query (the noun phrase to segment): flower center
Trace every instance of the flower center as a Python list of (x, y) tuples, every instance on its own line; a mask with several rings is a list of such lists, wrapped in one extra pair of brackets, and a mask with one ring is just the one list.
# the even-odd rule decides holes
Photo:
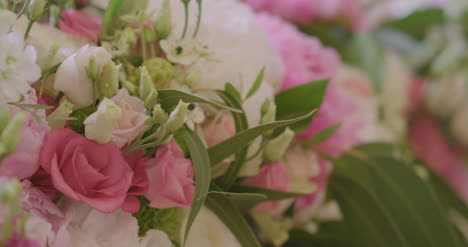
[(181, 46), (177, 46), (176, 49), (176, 54), (179, 55), (183, 52), (183, 48)]

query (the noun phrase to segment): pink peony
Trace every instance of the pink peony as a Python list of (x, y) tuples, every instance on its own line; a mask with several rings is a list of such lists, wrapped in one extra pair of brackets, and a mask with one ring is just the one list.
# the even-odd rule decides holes
[(310, 82), (325, 79), (329, 79), (336, 75), (340, 64), (340, 58), (334, 49), (323, 47), (319, 39), (305, 35), (297, 30), (294, 26), (283, 21), (277, 17), (274, 17), (267, 14), (259, 14), (257, 19), (260, 23), (266, 29), (270, 43), (276, 51), (281, 56), (285, 69), (285, 76), (280, 87), (282, 90)]
[(416, 155), (426, 163), (429, 167), (431, 169), (442, 177), (461, 195), (464, 200), (468, 202), (468, 171), (464, 165), (464, 153), (455, 146), (450, 144), (443, 134), (441, 129), (435, 121), (428, 116), (421, 114), (419, 116), (414, 118), (410, 123), (409, 134), (410, 143)]
[(184, 154), (180, 147), (174, 141), (170, 144), (159, 148), (156, 155), (156, 158), (148, 160), (146, 163), (146, 169), (149, 179), (150, 186), (148, 192), (145, 196), (150, 202), (149, 206), (156, 208), (162, 208), (179, 207), (188, 208), (192, 204), (195, 190), (193, 177), (194, 173), (191, 161), (188, 159), (184, 158)]
[(204, 137), (209, 147), (217, 144), (235, 135), (235, 125), (234, 120), (232, 116), (229, 112), (221, 112), (214, 117), (214, 119), (211, 119), (205, 122), (202, 129), (203, 131)]
[(100, 29), (101, 25), (101, 18), (97, 17), (92, 17), (80, 11), (73, 9), (67, 9), (62, 12), (61, 17), (59, 21), (59, 26), (61, 30), (67, 33), (78, 35), (86, 38), (95, 44), (97, 44), (99, 40)]
[[(39, 168), (38, 160), (39, 154), (44, 137), (45, 134), (50, 130), (45, 119), (45, 110), (36, 110), (30, 109), (26, 110), (15, 106), (9, 105), (10, 114), (13, 115), (19, 112), (27, 113), (27, 119), (21, 132), (19, 145), (15, 151), (4, 159), (0, 165), (0, 176), (15, 177), (19, 179), (23, 179), (31, 177)], [(34, 89), (30, 89), (21, 103), (24, 104), (38, 104), (36, 95)], [(39, 122), (34, 119), (33, 113), (40, 117)]]
[(145, 123), (146, 117), (146, 109), (142, 100), (137, 97), (130, 96), (126, 89), (120, 89), (116, 95), (110, 99), (121, 108), (122, 114), (120, 118), (117, 122), (112, 133), (112, 140), (119, 148), (129, 143), (135, 139), (146, 127)]
[[(284, 164), (280, 162), (266, 165), (261, 168), (259, 173), (254, 177), (249, 177), (242, 182), (245, 184), (276, 190), (284, 191), (288, 191), (290, 186), (288, 176)], [(273, 211), (279, 208), (281, 204), (281, 201), (272, 201), (259, 204), (256, 208), (260, 210), (267, 211)]]
[(350, 21), (352, 27), (356, 25), (361, 21), (362, 15), (362, 10), (360, 0), (244, 0), (249, 4), (257, 11), (264, 11), (274, 15), (278, 15), (287, 20), (303, 24), (307, 24), (312, 21), (318, 20), (329, 21), (343, 18), (343, 17)]
[(76, 201), (82, 202), (100, 211), (107, 213), (111, 212), (121, 207), (127, 198), (127, 193), (131, 185), (133, 177), (133, 172), (131, 168), (124, 159), (118, 147), (114, 143), (102, 144), (97, 144), (78, 134), (68, 129), (60, 129), (46, 134), (39, 160), (40, 164), (43, 169), (49, 176), (54, 187), (68, 197)]

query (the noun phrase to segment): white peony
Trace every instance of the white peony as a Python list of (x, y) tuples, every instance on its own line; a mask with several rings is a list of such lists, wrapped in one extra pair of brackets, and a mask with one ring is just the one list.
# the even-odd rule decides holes
[(22, 95), (24, 95), (31, 88), (30, 85), (40, 78), (41, 74), (40, 68), (36, 63), (37, 54), (33, 46), (25, 46), (23, 36), (23, 34), (15, 32), (10, 32), (8, 33), (1, 33), (0, 44), (0, 105), (9, 102), (15, 102), (20, 100)]
[[(192, 226), (188, 237), (186, 247), (196, 247), (200, 246), (207, 247), (217, 247), (221, 246), (226, 247), (240, 247), (241, 245), (237, 239), (228, 228), (215, 214), (205, 207), (202, 207), (195, 221)], [(181, 239), (183, 239), (184, 230), (181, 230)], [(181, 228), (185, 229), (186, 221)]]
[(6, 10), (0, 9), (0, 34), (2, 35), (7, 33), (10, 31), (11, 27), (16, 21), (16, 16), (13, 12)]
[(63, 92), (66, 97), (77, 107), (85, 107), (91, 105), (93, 102), (93, 82), (89, 79), (86, 71), (91, 57), (94, 57), (97, 65), (102, 69), (111, 58), (111, 56), (104, 48), (85, 45), (75, 54), (67, 58), (60, 66), (55, 76), (54, 88), (59, 91)]

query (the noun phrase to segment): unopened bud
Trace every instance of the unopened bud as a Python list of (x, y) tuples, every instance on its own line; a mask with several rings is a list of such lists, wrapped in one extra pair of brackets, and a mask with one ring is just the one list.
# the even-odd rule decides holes
[(99, 76), (100, 70), (98, 66), (94, 57), (95, 56), (91, 56), (89, 59), (88, 65), (86, 68), (87, 75), (90, 80), (94, 81), (98, 80)]
[(133, 95), (137, 95), (137, 88), (131, 81), (126, 80), (122, 81), (122, 83), (123, 88), (125, 88), (129, 93), (129, 94)]
[(155, 23), (155, 29), (154, 27), (155, 33), (156, 35), (158, 40), (164, 39), (168, 37), (171, 31), (172, 26), (171, 13), (171, 9), (170, 0), (163, 0), (161, 4), (160, 9), (157, 15)]
[(52, 130), (55, 130), (59, 129), (64, 128), (65, 125), (67, 120), (63, 119), (69, 117), (70, 115), (73, 111), (74, 104), (70, 102), (64, 97), (63, 97), (59, 105), (47, 118), (48, 124)]
[(167, 126), (167, 131), (170, 133), (174, 133), (184, 125), (185, 121), (185, 117), (188, 112), (188, 104), (180, 100), (177, 106), (174, 111), (172, 111), (167, 121), (166, 128)]
[(283, 157), (287, 150), (290, 145), (290, 144), (294, 137), (295, 133), (287, 127), (284, 132), (267, 143), (264, 149), (264, 156), (265, 160), (269, 163), (275, 162), (279, 160)]
[(160, 124), (165, 123), (168, 119), (168, 115), (162, 108), (160, 104), (158, 104), (154, 107), (153, 112), (153, 117), (155, 121), (155, 122)]
[(115, 65), (115, 63), (109, 60), (106, 64), (98, 81), (99, 88), (100, 94), (104, 97), (110, 98), (116, 94), (118, 90), (119, 76), (121, 65)]
[(27, 16), (30, 21), (36, 21), (40, 18), (42, 17), (43, 12), (45, 8), (45, 0), (32, 0), (29, 5), (28, 7)]
[(139, 94), (140, 98), (144, 100), (145, 104), (145, 105), (148, 109), (152, 109), (157, 102), (158, 93), (157, 92), (155, 88), (152, 80), (146, 68), (147, 67), (142, 66), (141, 68), (140, 66), (140, 77)]
[(157, 89), (161, 89), (168, 88), (169, 86), (170, 81), (172, 80), (174, 75), (172, 66), (170, 62), (168, 60), (161, 58), (157, 57), (159, 58), (154, 58), (144, 61), (143, 66), (147, 68), (149, 74), (156, 88)]
[(16, 148), (19, 142), (19, 138), (20, 136), (21, 130), (26, 119), (26, 116), (22, 113), (17, 113), (9, 122), (1, 134), (0, 138), (0, 142), (4, 145), (5, 149), (5, 153), (9, 153), (13, 152)]
[(200, 72), (198, 71), (190, 71), (187, 76), (185, 82), (186, 85), (190, 87), (194, 87), (195, 86), (199, 83), (200, 79)]
[(87, 138), (101, 144), (109, 142), (111, 140), (114, 127), (116, 123), (120, 118), (122, 114), (121, 108), (108, 98), (104, 98), (100, 104), (96, 112), (87, 117), (84, 122), (85, 128), (85, 134)]

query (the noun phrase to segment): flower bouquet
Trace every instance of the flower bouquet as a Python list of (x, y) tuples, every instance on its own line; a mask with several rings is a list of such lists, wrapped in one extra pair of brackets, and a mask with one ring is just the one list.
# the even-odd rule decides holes
[[(393, 15), (392, 7), (401, 3), (367, 3), (351, 0), (267, 0), (108, 0), (0, 0), (0, 246), (80, 247), (101, 246), (123, 247), (226, 246), (466, 246), (468, 176), (463, 159), (467, 136), (463, 126), (467, 114), (463, 109), (464, 95), (463, 62), (449, 60), (451, 47), (435, 37), (442, 31), (451, 30), (457, 19), (441, 18), (442, 13), (450, 13), (449, 9), (404, 6), (408, 10), (403, 16)], [(455, 95), (446, 105), (442, 101), (446, 95)], [(431, 23), (421, 23), (427, 16), (437, 19)]]

